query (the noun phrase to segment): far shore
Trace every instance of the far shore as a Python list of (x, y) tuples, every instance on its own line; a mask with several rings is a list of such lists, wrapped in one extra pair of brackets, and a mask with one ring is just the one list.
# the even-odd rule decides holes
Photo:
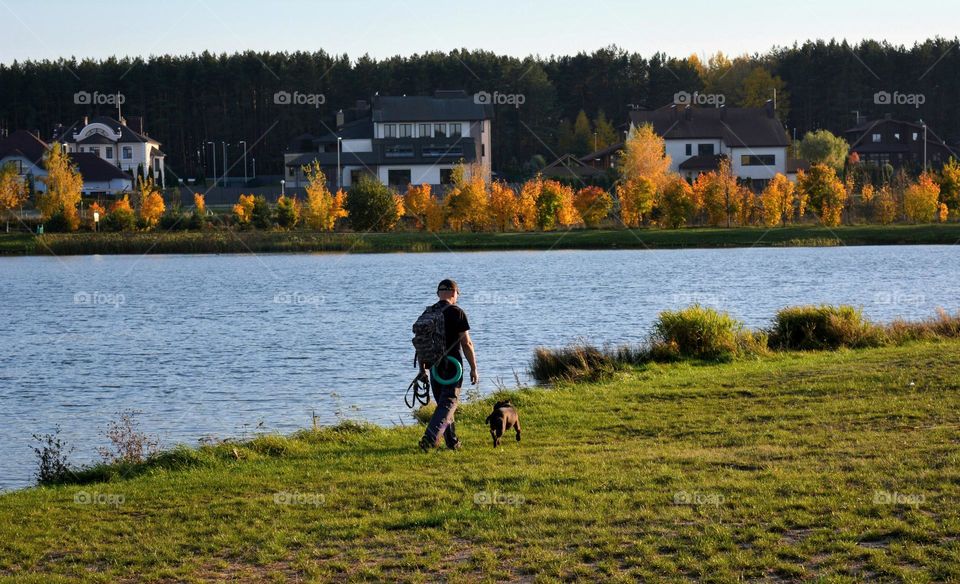
[(0, 234), (0, 255), (50, 255), (199, 254), (290, 253), (364, 253), (588, 249), (651, 249), (860, 246), (865, 245), (951, 245), (960, 243), (960, 223), (929, 225), (859, 225), (830, 228), (812, 225), (765, 228), (759, 227), (619, 230), (581, 229), (567, 231), (484, 233), (458, 232), (409, 232), (369, 233), (296, 231), (236, 231), (218, 230), (163, 232), (84, 233), (35, 235), (27, 233)]

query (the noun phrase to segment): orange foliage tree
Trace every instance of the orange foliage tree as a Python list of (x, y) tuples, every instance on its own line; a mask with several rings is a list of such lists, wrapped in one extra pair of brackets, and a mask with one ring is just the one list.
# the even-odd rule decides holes
[(588, 186), (577, 191), (574, 196), (574, 205), (585, 223), (589, 227), (596, 227), (601, 221), (607, 217), (613, 206), (613, 200), (610, 194), (605, 190), (599, 187), (593, 186)]
[(341, 190), (334, 195), (328, 190), (327, 179), (318, 161), (314, 161), (310, 164), (302, 167), (307, 181), (305, 189), (307, 195), (305, 208), (302, 212), (304, 221), (310, 229), (325, 231), (333, 230), (337, 220), (348, 215), (345, 207), (346, 199), (346, 194)]
[(241, 194), (239, 197), (238, 203), (233, 206), (233, 213), (238, 223), (245, 226), (251, 222), (254, 205), (255, 196), (251, 194), (245, 195)]
[(664, 224), (669, 227), (675, 229), (682, 227), (695, 215), (698, 209), (696, 196), (690, 184), (680, 176), (675, 174), (670, 176), (663, 189), (659, 201), (659, 206), (661, 210)]
[(531, 231), (537, 228), (537, 201), (543, 188), (543, 181), (542, 176), (538, 174), (536, 177), (527, 181), (522, 185), (517, 204), (517, 222), (520, 229), (527, 231)]
[(152, 180), (148, 179), (139, 182), (138, 197), (140, 202), (139, 213), (141, 218), (148, 227), (152, 227), (156, 225), (166, 209), (164, 200), (160, 192), (156, 187)]
[(459, 231), (466, 228), (476, 231), (486, 228), (487, 208), (489, 198), (482, 170), (478, 165), (465, 166), (461, 164), (455, 167), (452, 174), (453, 184), (445, 199), (448, 220), (453, 228)]
[(505, 183), (498, 181), (494, 181), (491, 185), (488, 208), (489, 212), (489, 222), (496, 230), (505, 231), (518, 227), (518, 219), (517, 215), (518, 207), (518, 200), (516, 192)]
[(410, 184), (404, 197), (404, 215), (414, 219), (418, 228), (422, 230), (427, 228), (428, 218), (431, 208), (436, 202), (433, 197), (430, 185), (425, 183), (421, 185), (416, 185)]
[(908, 186), (905, 191), (903, 200), (904, 214), (908, 220), (914, 223), (928, 223), (933, 221), (939, 210), (940, 187), (930, 173), (923, 173), (916, 182)]
[(783, 174), (777, 173), (764, 189), (761, 195), (762, 215), (764, 224), (770, 228), (779, 224), (785, 226), (792, 216), (794, 208), (794, 184)]
[(671, 159), (665, 152), (665, 140), (654, 131), (652, 124), (644, 124), (639, 127), (631, 127), (623, 150), (620, 155), (619, 164), (620, 171), (623, 182), (635, 181), (642, 177), (652, 182), (657, 190), (661, 189), (667, 182)]
[(653, 181), (642, 176), (635, 179), (624, 182), (617, 186), (617, 195), (620, 206), (620, 217), (623, 224), (629, 228), (639, 227), (643, 221), (652, 211), (657, 190)]

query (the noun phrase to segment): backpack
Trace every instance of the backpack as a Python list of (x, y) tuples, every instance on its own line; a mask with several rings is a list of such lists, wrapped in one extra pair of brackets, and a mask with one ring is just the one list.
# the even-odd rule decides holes
[(439, 362), (447, 351), (444, 314), (444, 310), (449, 304), (442, 302), (438, 302), (425, 310), (413, 325), (412, 330), (414, 334), (412, 341), (415, 348), (417, 360), (425, 369)]

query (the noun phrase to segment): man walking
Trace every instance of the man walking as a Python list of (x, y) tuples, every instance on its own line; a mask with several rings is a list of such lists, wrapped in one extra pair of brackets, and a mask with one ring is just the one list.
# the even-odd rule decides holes
[(427, 451), (437, 447), (442, 436), (447, 448), (454, 450), (461, 448), (461, 442), (456, 436), (454, 415), (459, 403), (460, 391), (463, 381), (463, 356), (468, 361), (470, 368), (470, 380), (473, 385), (478, 384), (479, 378), (474, 349), (469, 333), (470, 328), (466, 313), (456, 304), (459, 297), (459, 289), (456, 282), (448, 278), (439, 283), (437, 293), (439, 300), (436, 307), (442, 309), (444, 324), (446, 355), (453, 358), (444, 357), (429, 370), (430, 386), (437, 406), (420, 442), (420, 448)]

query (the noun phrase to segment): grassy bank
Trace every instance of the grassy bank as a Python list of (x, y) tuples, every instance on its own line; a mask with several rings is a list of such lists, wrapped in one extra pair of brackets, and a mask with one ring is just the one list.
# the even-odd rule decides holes
[(473, 581), (482, 580), (691, 581), (792, 580), (928, 582), (960, 579), (960, 341), (942, 341), (868, 350), (781, 354), (718, 365), (652, 363), (622, 372), (609, 382), (513, 392), (524, 427), (523, 441), (492, 450), (483, 422), (490, 402), (465, 406), (458, 426), (467, 446), (462, 452), (419, 453), (417, 426), (388, 429), (350, 426), (169, 453), (146, 465), (87, 473), (82, 483), (40, 488), (0, 496), (0, 582), (279, 580)]
[(566, 232), (480, 233), (432, 233), (411, 232), (358, 234), (348, 233), (228, 231), (180, 232), (47, 234), (39, 238), (25, 234), (0, 234), (0, 253), (73, 255), (90, 254), (304, 252), (411, 252), (473, 250), (618, 249), (651, 249), (776, 246), (890, 245), (897, 244), (954, 244), (960, 242), (960, 224), (848, 226), (830, 229), (816, 226), (792, 226), (784, 228), (697, 228), (674, 230), (647, 229), (635, 230), (577, 230)]

